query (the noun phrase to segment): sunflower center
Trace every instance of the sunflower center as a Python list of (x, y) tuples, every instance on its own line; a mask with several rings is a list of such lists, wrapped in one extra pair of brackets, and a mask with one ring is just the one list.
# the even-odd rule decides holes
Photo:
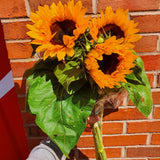
[(103, 54), (103, 60), (102, 61), (98, 61), (99, 69), (105, 74), (110, 74), (111, 76), (111, 73), (115, 71), (117, 66), (119, 62), (118, 57), (119, 55), (115, 53), (110, 54), (112, 55), (107, 55)]
[(76, 27), (75, 26), (75, 22), (74, 22), (71, 20), (65, 20), (61, 22), (58, 22), (58, 21), (52, 24), (50, 28), (52, 34), (54, 34), (56, 32), (55, 36), (50, 40), (51, 43), (55, 45), (57, 44), (60, 45), (64, 45), (63, 40), (63, 35), (66, 35), (73, 36), (73, 31)]
[(103, 27), (103, 30), (101, 27), (100, 32), (102, 35), (104, 32), (105, 31), (107, 35), (116, 36), (117, 38), (118, 39), (124, 37), (124, 32), (122, 31), (120, 27), (114, 24), (107, 24), (107, 25)]

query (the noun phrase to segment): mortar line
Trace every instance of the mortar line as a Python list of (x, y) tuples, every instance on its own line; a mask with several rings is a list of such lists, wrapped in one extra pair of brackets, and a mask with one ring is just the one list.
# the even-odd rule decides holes
[(121, 133), (126, 134), (127, 134), (127, 129), (128, 125), (127, 122), (123, 122), (123, 132)]
[(15, 18), (5, 19), (1, 19), (2, 24), (5, 23), (18, 22), (22, 22), (29, 21), (31, 20), (27, 17), (25, 18)]
[(160, 34), (158, 35), (157, 46), (157, 51), (160, 52)]
[(126, 147), (125, 146), (121, 148), (121, 157), (124, 158), (126, 157)]
[[(145, 158), (136, 158), (132, 157), (130, 158), (107, 158), (107, 160), (131, 160), (129, 159), (136, 160), (143, 160), (141, 159), (149, 160)], [(152, 156), (151, 158), (153, 158)], [(89, 160), (90, 160), (90, 159), (89, 158)]]
[(137, 54), (141, 56), (145, 56), (150, 55), (148, 56), (152, 55), (150, 56), (155, 55), (160, 55), (160, 53), (157, 51), (153, 52), (147, 52), (139, 53)]
[(92, 0), (92, 10), (93, 14), (97, 14), (97, 0)]
[(134, 12), (130, 11), (129, 14), (131, 16), (137, 16), (150, 15), (156, 15), (160, 14), (160, 12), (158, 9), (157, 11), (153, 10), (154, 11), (140, 11)]
[(31, 42), (31, 39), (18, 39), (20, 40), (16, 39), (18, 40), (6, 40), (6, 43), (18, 43)]
[(156, 35), (160, 36), (160, 33), (158, 32), (145, 32), (143, 33), (137, 33), (139, 34), (143, 36), (143, 35), (145, 36), (149, 35), (148, 36), (152, 35)]
[(147, 137), (146, 144), (146, 146), (151, 145), (151, 141), (152, 133), (149, 133)]
[[(112, 120), (108, 121), (108, 120), (102, 122), (108, 122), (106, 123), (111, 122), (109, 123), (117, 122), (115, 123), (122, 122), (126, 122), (130, 123), (139, 122), (156, 122), (160, 121), (160, 119), (142, 119), (136, 120), (138, 119), (134, 120), (133, 119), (131, 120)], [(158, 107), (160, 106), (159, 104)]]
[(143, 147), (145, 148), (149, 147), (154, 148), (155, 147), (156, 148), (160, 147), (160, 145), (146, 145), (148, 146), (144, 145), (132, 145), (134, 146), (129, 145), (131, 146), (126, 146), (127, 150), (128, 148), (132, 148)]
[(160, 88), (152, 88), (151, 91), (154, 92), (160, 91)]
[(160, 72), (160, 71), (156, 70), (154, 71), (146, 71), (146, 73), (148, 73), (157, 74), (157, 76)]
[(157, 88), (158, 86), (158, 73), (156, 71), (153, 75), (154, 79), (153, 80), (153, 88)]
[(38, 58), (27, 58), (25, 59), (10, 59), (10, 62), (35, 62), (40, 59)]
[[(103, 147), (106, 149), (111, 148), (121, 148), (122, 150), (122, 147), (126, 147), (126, 149), (131, 148), (135, 148), (139, 147), (146, 148), (147, 147), (156, 148), (160, 147), (160, 145), (147, 145), (149, 146), (143, 145), (129, 145), (127, 146), (107, 146)], [(94, 149), (94, 145), (93, 147), (77, 147), (77, 149), (83, 149), (81, 150), (90, 149)]]
[(28, 0), (24, 0), (26, 9), (27, 16), (30, 17), (30, 14), (31, 10), (30, 5)]
[[(110, 136), (114, 137), (121, 136), (127, 136), (125, 137), (129, 136), (133, 136), (137, 135), (138, 136), (143, 136), (141, 135), (146, 136), (149, 134), (147, 133), (135, 133), (127, 134), (129, 133), (125, 134), (120, 133), (118, 134), (104, 134), (102, 135), (103, 139), (105, 137), (112, 137)], [(81, 137), (84, 137), (82, 138), (87, 137), (89, 137), (87, 138), (92, 137), (94, 136), (91, 134), (89, 135), (81, 135)]]

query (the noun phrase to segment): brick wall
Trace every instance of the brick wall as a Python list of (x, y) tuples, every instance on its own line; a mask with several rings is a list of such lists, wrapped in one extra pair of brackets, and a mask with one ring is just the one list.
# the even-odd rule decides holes
[[(89, 9), (87, 13), (93, 15), (98, 13), (108, 5), (112, 6), (114, 10), (119, 6), (122, 8), (130, 10), (130, 18), (139, 23), (140, 33), (142, 35), (142, 39), (136, 43), (135, 49), (143, 59), (145, 66), (146, 72), (152, 88), (153, 100), (154, 105), (153, 110), (148, 119), (147, 119), (135, 108), (131, 102), (126, 99), (124, 102), (125, 106), (121, 106), (118, 111), (108, 110), (105, 111), (104, 125), (103, 132), (103, 139), (107, 154), (109, 160), (160, 160), (160, 1), (158, 0), (82, 0), (83, 5)], [(30, 44), (29, 46), (30, 39), (26, 34), (27, 29), (25, 24), (30, 23), (29, 17), (30, 11), (36, 11), (38, 5), (51, 4), (53, 1), (58, 3), (58, 0), (0, 0), (0, 17), (2, 21), (9, 56), (13, 73), (15, 85), (18, 97), (19, 105), (21, 111), (29, 146), (31, 149), (47, 136), (34, 124), (35, 116), (25, 112), (25, 80), (23, 77), (24, 71), (32, 66), (36, 62), (36, 58), (30, 58), (32, 50)], [(91, 132), (85, 132), (82, 135), (75, 149), (71, 153), (71, 157), (75, 157), (79, 159), (95, 158), (94, 153), (94, 145)], [(66, 0), (62, 0), (63, 3), (68, 1)]]

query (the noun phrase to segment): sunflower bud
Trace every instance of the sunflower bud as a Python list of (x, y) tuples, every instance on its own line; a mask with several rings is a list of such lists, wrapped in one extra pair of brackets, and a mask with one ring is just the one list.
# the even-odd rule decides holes
[(98, 39), (97, 42), (98, 43), (103, 43), (104, 41), (105, 40), (103, 35), (101, 34)]
[(87, 42), (85, 47), (88, 52), (90, 51), (91, 47), (89, 43), (88, 44)]

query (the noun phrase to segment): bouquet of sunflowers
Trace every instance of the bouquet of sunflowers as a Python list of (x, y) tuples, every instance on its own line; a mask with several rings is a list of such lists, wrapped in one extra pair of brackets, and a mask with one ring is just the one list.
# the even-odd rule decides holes
[[(27, 26), (30, 31), (26, 33), (33, 39), (31, 43), (33, 48), (33, 56), (36, 52), (40, 52), (41, 57), (35, 65), (30, 70), (30, 75), (27, 79), (27, 105), (32, 113), (36, 115), (36, 123), (58, 146), (67, 157), (73, 147), (77, 144), (78, 140), (86, 126), (86, 120), (89, 115), (98, 115), (101, 119), (91, 126), (93, 130), (93, 136), (95, 141), (96, 159), (107, 159), (104, 150), (102, 142), (102, 121), (104, 105), (106, 99), (113, 95), (119, 94), (125, 90), (129, 93), (129, 98), (139, 110), (143, 114), (147, 117), (151, 113), (152, 104), (151, 91), (149, 83), (145, 73), (143, 62), (133, 49), (134, 45), (132, 43), (140, 39), (140, 35), (136, 34), (139, 30), (136, 28), (137, 24), (133, 21), (128, 19), (128, 10), (124, 10), (119, 8), (114, 13), (111, 7), (107, 7), (105, 11), (100, 13), (95, 19), (90, 16), (85, 16), (86, 9), (82, 7), (81, 0), (75, 4), (73, 0), (69, 0), (67, 4), (58, 3), (57, 6), (54, 2), (50, 7), (47, 5), (39, 6), (37, 13), (31, 13), (30, 19), (34, 24)], [(104, 100), (102, 105), (98, 103)], [(111, 99), (110, 104), (114, 105)]]

